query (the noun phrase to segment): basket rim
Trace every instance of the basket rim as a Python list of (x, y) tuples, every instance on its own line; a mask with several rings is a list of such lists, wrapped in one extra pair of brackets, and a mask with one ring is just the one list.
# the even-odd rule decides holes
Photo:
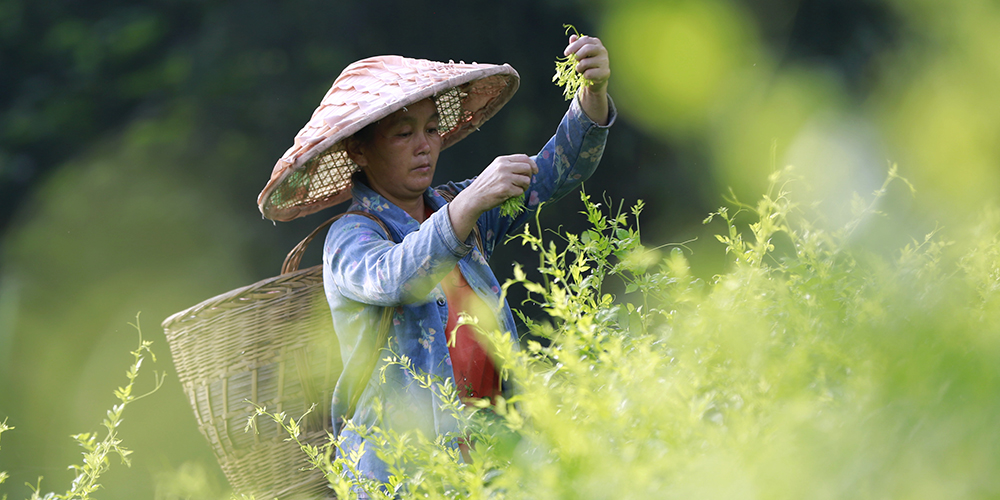
[(273, 283), (293, 279), (308, 274), (315, 274), (322, 269), (322, 263), (311, 267), (267, 278), (245, 286), (237, 288), (221, 294), (214, 296), (188, 308), (173, 314), (161, 322), (161, 327), (165, 330), (170, 330), (172, 326), (178, 325), (187, 321), (185, 317), (194, 315), (213, 305), (230, 300), (232, 298), (263, 287)]

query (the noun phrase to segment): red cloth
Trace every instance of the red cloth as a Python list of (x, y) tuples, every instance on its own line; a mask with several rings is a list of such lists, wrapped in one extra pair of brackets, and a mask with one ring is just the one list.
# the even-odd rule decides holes
[[(456, 386), (462, 398), (491, 398), (500, 394), (500, 384), (499, 375), (488, 353), (477, 338), (474, 328), (469, 325), (461, 325), (455, 332), (454, 342), (449, 342), (449, 349)], [(482, 315), (482, 311), (488, 311), (485, 305), (471, 288), (456, 266), (442, 283), (447, 300), (449, 313), (446, 328), (449, 340), (458, 322), (459, 314), (463, 312), (479, 317), (481, 325), (490, 323)]]
[[(496, 325), (491, 315), (482, 313), (490, 310), (474, 292), (457, 265), (442, 282), (442, 287), (445, 293), (449, 311), (446, 330), (455, 383), (460, 395), (463, 399), (474, 399), (489, 398), (492, 402), (494, 397), (501, 394), (499, 375), (487, 351), (477, 339), (477, 335), (473, 327), (464, 325), (455, 330), (460, 314), (465, 313), (478, 317), (482, 327), (491, 328)], [(431, 207), (425, 204), (425, 220), (433, 214)], [(452, 331), (455, 331), (455, 341), (450, 343)]]

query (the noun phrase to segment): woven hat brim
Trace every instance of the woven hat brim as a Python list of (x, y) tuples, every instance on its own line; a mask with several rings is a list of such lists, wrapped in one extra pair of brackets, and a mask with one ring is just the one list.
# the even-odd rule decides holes
[[(335, 83), (309, 122), (298, 134), (295, 143), (275, 165), (271, 178), (258, 197), (258, 207), (266, 218), (278, 221), (289, 221), (341, 203), (351, 198), (351, 177), (358, 168), (347, 156), (343, 141), (366, 126), (390, 115), (406, 106), (427, 98), (435, 97), (440, 112), (443, 106), (450, 106), (460, 114), (449, 123), (442, 111), (442, 150), (456, 143), (478, 128), (500, 110), (517, 90), (519, 83), (518, 73), (509, 65), (494, 65), (442, 63), (401, 58), (397, 56), (385, 56), (361, 61), (348, 67)], [(460, 67), (460, 73), (402, 92), (373, 92), (354, 102), (337, 102), (337, 93), (354, 91), (359, 79), (368, 79), (361, 84), (394, 90), (390, 74), (381, 82), (367, 74), (360, 77), (350, 71), (360, 66), (396, 62), (400, 60), (412, 64), (427, 65), (426, 72), (445, 66), (453, 72)], [(330, 106), (339, 106), (337, 113), (323, 113)], [(406, 75), (405, 67), (401, 78), (417, 78), (415, 74)], [(426, 70), (418, 66), (411, 71), (415, 73)]]

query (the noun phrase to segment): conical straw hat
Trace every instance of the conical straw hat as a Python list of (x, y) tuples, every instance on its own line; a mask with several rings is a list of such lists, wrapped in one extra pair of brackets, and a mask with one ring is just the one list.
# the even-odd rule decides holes
[(378, 56), (350, 64), (335, 81), (310, 120), (296, 135), (294, 144), (276, 163), (268, 183), (258, 197), (258, 206), (264, 216), (271, 220), (288, 221), (351, 199), (351, 176), (361, 168), (347, 156), (343, 140), (370, 124), (408, 105), (430, 97), (434, 97), (440, 116), (439, 126), (443, 149), (457, 142), (479, 127), (497, 112), (518, 89), (519, 75), (510, 65), (446, 63), (395, 56)]

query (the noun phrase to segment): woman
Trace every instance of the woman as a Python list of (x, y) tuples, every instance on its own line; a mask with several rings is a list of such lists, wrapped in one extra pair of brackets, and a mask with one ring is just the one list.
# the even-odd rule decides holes
[[(517, 344), (515, 324), (508, 305), (500, 299), (500, 284), (486, 263), (495, 245), (522, 224), (542, 202), (559, 198), (576, 188), (596, 169), (614, 113), (606, 88), (610, 74), (608, 52), (598, 38), (571, 36), (563, 54), (575, 54), (579, 62), (576, 69), (592, 82), (574, 98), (555, 135), (534, 158), (521, 153), (497, 157), (477, 178), (431, 188), (439, 152), (479, 127), (509, 99), (518, 85), (517, 74), (508, 66), (449, 64), (392, 57), (363, 60), (346, 68), (292, 148), (278, 164), (258, 203), (269, 218), (287, 220), (352, 198), (351, 212), (331, 225), (324, 248), (324, 283), (345, 368), (335, 390), (332, 413), (335, 431), (340, 431), (346, 418), (363, 427), (374, 425), (397, 430), (417, 429), (431, 437), (455, 430), (455, 421), (441, 410), (436, 395), (416, 384), (406, 370), (391, 365), (380, 384), (380, 324), (388, 325), (388, 343), (396, 353), (407, 356), (414, 370), (455, 381), (462, 396), (492, 398), (501, 392), (500, 381), (486, 351), (471, 332), (459, 328), (453, 347), (448, 345), (458, 312), (472, 312), (508, 333), (511, 343)], [(359, 463), (360, 470), (382, 482), (388, 479), (385, 465), (368, 449)], [(508, 198), (525, 194), (527, 211), (513, 218), (500, 215), (499, 205)], [(347, 428), (342, 453), (362, 445), (363, 437)], [(350, 179), (330, 189), (324, 179), (346, 177)]]

